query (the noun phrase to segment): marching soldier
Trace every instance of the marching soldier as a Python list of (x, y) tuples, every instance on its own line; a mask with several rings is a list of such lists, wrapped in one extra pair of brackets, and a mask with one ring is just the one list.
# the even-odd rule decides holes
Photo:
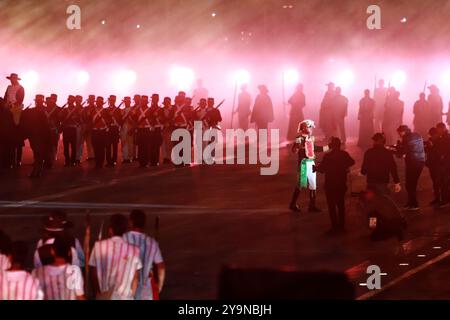
[(159, 94), (153, 94), (150, 108), (148, 111), (150, 119), (150, 134), (149, 138), (150, 150), (149, 158), (151, 166), (156, 166), (159, 164), (160, 154), (160, 150), (162, 142), (161, 124), (160, 121), (161, 113), (161, 109), (158, 104), (159, 100)]
[(104, 105), (104, 98), (99, 95), (96, 99), (96, 105), (94, 110), (93, 108), (90, 114), (90, 119), (92, 130), (91, 134), (94, 151), (95, 160), (97, 169), (102, 168), (104, 164), (106, 152), (107, 136), (107, 131), (108, 127), (107, 123), (105, 119), (105, 111), (103, 107)]
[(128, 164), (132, 162), (134, 157), (134, 135), (132, 130), (133, 126), (132, 120), (133, 108), (131, 105), (131, 97), (125, 97), (123, 101), (125, 107), (122, 111), (122, 119), (121, 132), (120, 134), (121, 138), (121, 142), (123, 163), (128, 163)]
[(137, 128), (136, 135), (136, 139), (138, 151), (138, 158), (141, 169), (148, 167), (150, 154), (150, 139), (151, 135), (150, 130), (151, 126), (148, 115), (149, 117), (148, 96), (143, 95), (145, 96), (141, 96), (141, 104), (140, 108), (136, 109), (134, 114), (135, 126)]
[(111, 95), (108, 99), (109, 106), (106, 110), (108, 125), (107, 141), (106, 154), (106, 158), (108, 167), (114, 167), (117, 163), (118, 151), (118, 147), (120, 136), (120, 124), (122, 121), (122, 117), (121, 112), (119, 108), (115, 106), (116, 100), (116, 95)]
[(161, 114), (161, 120), (163, 127), (162, 133), (163, 139), (162, 147), (163, 155), (163, 164), (167, 164), (171, 163), (171, 159), (172, 143), (171, 139), (172, 129), (172, 124), (175, 112), (171, 104), (171, 97), (165, 97), (163, 102), (163, 106)]
[(62, 129), (63, 137), (64, 151), (65, 163), (65, 167), (73, 166), (76, 164), (77, 154), (77, 131), (79, 126), (80, 118), (79, 110), (75, 104), (75, 98), (73, 95), (69, 95), (67, 103), (67, 107), (62, 109), (60, 113), (60, 120)]

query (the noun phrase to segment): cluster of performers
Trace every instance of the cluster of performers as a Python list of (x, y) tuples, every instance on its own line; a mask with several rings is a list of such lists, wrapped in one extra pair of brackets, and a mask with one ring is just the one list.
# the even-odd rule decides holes
[(8, 78), (11, 82), (6, 91), (4, 99), (0, 99), (0, 160), (3, 168), (20, 167), (24, 142), (27, 138), (34, 154), (34, 165), (30, 177), (40, 177), (44, 168), (51, 168), (57, 156), (58, 145), (61, 134), (64, 147), (65, 166), (73, 166), (79, 164), (82, 160), (84, 148), (87, 148), (87, 160), (95, 161), (95, 168), (102, 168), (106, 162), (106, 166), (113, 167), (117, 164), (119, 141), (121, 144), (123, 163), (139, 162), (140, 167), (157, 166), (161, 160), (160, 151), (162, 150), (162, 163), (171, 163), (172, 145), (178, 142), (171, 141), (172, 132), (179, 128), (188, 129), (192, 134), (194, 121), (202, 121), (203, 130), (217, 127), (222, 120), (220, 111), (213, 98), (197, 97), (198, 105), (195, 109), (192, 104), (192, 99), (186, 96), (185, 92), (179, 92), (174, 101), (169, 97), (164, 98), (161, 107), (159, 94), (153, 94), (150, 98), (145, 95), (135, 95), (133, 99), (125, 96), (117, 106), (117, 97), (111, 94), (105, 102), (104, 97), (91, 95), (84, 101), (82, 96), (69, 96), (65, 105), (61, 107), (57, 105), (57, 95), (53, 94), (49, 97), (39, 94), (35, 96), (34, 107), (23, 108), (24, 88), (19, 84), (20, 77), (16, 74), (11, 74)]

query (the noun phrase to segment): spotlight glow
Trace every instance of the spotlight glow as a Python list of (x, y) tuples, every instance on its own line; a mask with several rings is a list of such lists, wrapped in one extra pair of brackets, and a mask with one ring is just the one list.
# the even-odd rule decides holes
[(114, 87), (116, 91), (122, 94), (128, 92), (129, 89), (133, 86), (136, 81), (137, 77), (135, 71), (128, 69), (122, 69), (124, 70), (117, 71), (113, 76)]
[(173, 66), (169, 71), (170, 84), (176, 87), (177, 90), (189, 91), (192, 87), (192, 85), (195, 79), (195, 74), (193, 70), (187, 67)]
[(90, 78), (90, 76), (88, 72), (83, 70), (82, 71), (78, 71), (76, 75), (76, 80), (78, 84), (82, 86), (88, 83)]
[(283, 72), (284, 82), (287, 85), (293, 85), (298, 83), (300, 78), (298, 71), (294, 69), (288, 69)]
[(406, 73), (402, 70), (398, 70), (394, 72), (391, 77), (391, 86), (395, 87), (396, 88), (400, 88), (406, 81), (407, 77)]
[(37, 84), (39, 80), (39, 75), (36, 71), (32, 70), (30, 70), (22, 76), (22, 83), (25, 88), (30, 89), (34, 89)]
[(442, 76), (442, 81), (445, 87), (446, 86), (450, 86), (450, 69), (449, 69), (443, 73)]
[(345, 70), (343, 70), (338, 76), (337, 81), (336, 79), (336, 84), (341, 87), (347, 87), (354, 83), (355, 78), (354, 74), (351, 70), (347, 69)]
[(233, 78), (234, 78), (234, 82), (238, 84), (236, 85), (248, 84), (250, 80), (250, 74), (247, 70), (243, 69), (238, 69), (240, 70), (235, 71)]

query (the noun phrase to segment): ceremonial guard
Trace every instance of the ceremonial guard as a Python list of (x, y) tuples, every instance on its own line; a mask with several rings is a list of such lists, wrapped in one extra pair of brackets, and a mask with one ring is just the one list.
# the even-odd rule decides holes
[(77, 145), (76, 164), (80, 164), (82, 159), (83, 149), (83, 144), (85, 133), (85, 125), (83, 116), (84, 112), (84, 106), (85, 102), (83, 102), (83, 97), (80, 95), (76, 95), (75, 98), (75, 103), (77, 110), (79, 118), (77, 129)]
[(241, 91), (238, 96), (238, 104), (237, 109), (234, 113), (238, 113), (239, 128), (244, 129), (242, 130), (247, 130), (249, 125), (249, 118), (252, 112), (251, 111), (251, 107), (252, 99), (250, 94), (247, 90), (247, 84), (243, 84), (241, 87)]
[(336, 93), (335, 92), (335, 84), (331, 82), (327, 84), (328, 89), (325, 94), (321, 103), (319, 121), (319, 125), (324, 135), (326, 140), (327, 140), (332, 136), (335, 129), (335, 125), (333, 119), (333, 104)]
[[(190, 111), (190, 107), (189, 105), (191, 100), (180, 95), (175, 98), (174, 114), (173, 119), (173, 130), (181, 129), (185, 129), (188, 130), (189, 125)], [(182, 149), (179, 155), (182, 159), (183, 157), (183, 151)], [(180, 141), (173, 141), (173, 144), (176, 144)], [(187, 163), (184, 164), (187, 165)]]
[(171, 104), (171, 97), (165, 97), (163, 102), (163, 106), (161, 116), (161, 120), (163, 127), (162, 133), (163, 139), (162, 147), (163, 157), (163, 163), (168, 164), (172, 162), (171, 159), (172, 143), (171, 139), (173, 118), (174, 118), (174, 109)]
[(138, 151), (138, 159), (140, 167), (144, 168), (148, 167), (150, 154), (150, 130), (151, 126), (149, 117), (148, 96), (141, 96), (140, 107), (134, 111), (134, 120), (136, 131), (136, 139)]
[(67, 107), (62, 109), (60, 113), (60, 121), (62, 130), (63, 138), (65, 165), (67, 167), (76, 165), (77, 155), (77, 131), (80, 124), (80, 110), (76, 107), (75, 102), (75, 96), (69, 95), (67, 103)]
[(149, 146), (150, 150), (149, 158), (150, 166), (156, 166), (159, 164), (161, 144), (162, 144), (162, 136), (161, 129), (162, 125), (160, 121), (161, 117), (161, 109), (159, 106), (159, 94), (153, 94), (151, 99), (151, 103), (150, 108), (148, 111), (149, 116), (150, 128)]
[(257, 130), (262, 129), (267, 129), (269, 123), (271, 123), (274, 119), (273, 106), (272, 101), (268, 93), (269, 91), (266, 85), (259, 85), (258, 87), (259, 93), (256, 98), (251, 117), (251, 122), (255, 123)]
[(103, 107), (104, 105), (104, 98), (99, 95), (96, 99), (96, 105), (95, 109), (92, 109), (90, 115), (90, 121), (92, 130), (91, 134), (94, 151), (95, 160), (96, 164), (96, 168), (102, 168), (104, 164), (106, 154), (107, 134), (108, 124), (106, 121), (106, 113)]
[(299, 125), (299, 135), (296, 139), (292, 148), (293, 152), (298, 153), (298, 181), (293, 193), (291, 202), (289, 208), (295, 212), (301, 212), (297, 202), (301, 189), (309, 189), (309, 212), (321, 212), (316, 206), (316, 173), (314, 169), (315, 163), (315, 152), (328, 152), (329, 146), (315, 146), (315, 138), (312, 131), (315, 126), (314, 122), (310, 120), (304, 120)]
[(443, 101), (441, 95), (440, 97), (440, 92), (439, 88), (435, 85), (432, 85), (428, 87), (430, 93), (428, 97), (429, 109), (429, 118), (430, 120), (429, 127), (433, 127), (437, 124), (442, 122), (443, 106)]
[[(83, 132), (84, 132), (82, 140), (82, 146), (86, 141), (87, 159), (89, 161), (93, 161), (95, 158), (94, 154), (94, 150), (92, 142), (92, 125), (90, 115), (93, 114), (96, 107), (96, 99), (95, 95), (89, 95), (88, 97), (87, 104), (86, 108), (83, 108), (82, 117), (82, 121), (84, 129)], [(82, 149), (81, 152), (82, 154)]]
[(51, 140), (50, 151), (48, 154), (48, 159), (45, 160), (46, 167), (50, 168), (53, 164), (56, 159), (57, 154), (57, 150), (59, 138), (60, 122), (60, 108), (56, 106), (55, 100), (51, 97), (47, 97), (46, 100), (45, 113), (50, 126), (51, 134)]
[(375, 108), (374, 113), (374, 131), (377, 132), (381, 132), (384, 118), (384, 113), (387, 95), (388, 95), (388, 90), (389, 89), (384, 86), (385, 83), (383, 79), (378, 80), (378, 87), (375, 88), (374, 93)]
[(371, 145), (371, 139), (374, 133), (374, 122), (375, 104), (375, 100), (370, 97), (370, 90), (366, 89), (364, 92), (364, 97), (360, 100), (359, 104), (358, 119), (360, 124), (359, 133), (358, 146), (362, 149), (368, 149)]
[(430, 111), (430, 107), (428, 102), (426, 99), (426, 95), (422, 92), (420, 95), (419, 100), (416, 101), (413, 108), (414, 118), (413, 122), (414, 124), (414, 128), (415, 132), (419, 133), (423, 138), (427, 137), (428, 131), (431, 127), (433, 127), (438, 123), (431, 123)]
[[(132, 134), (134, 143), (133, 148), (133, 161), (137, 161), (138, 160), (138, 156), (137, 151), (138, 153), (137, 142), (137, 131), (134, 129)], [(134, 105), (132, 106), (133, 112), (133, 113), (138, 112), (135, 110), (138, 110), (140, 106), (141, 102), (141, 95), (139, 95), (135, 94), (133, 99), (134, 101)]]
[(388, 96), (386, 100), (386, 104), (384, 113), (383, 130), (386, 138), (386, 142), (389, 146), (395, 144), (397, 135), (396, 130), (403, 122), (404, 102), (399, 99), (400, 93), (393, 88), (390, 88)]
[(306, 105), (306, 100), (305, 95), (303, 91), (303, 85), (299, 84), (296, 89), (295, 93), (289, 98), (288, 103), (291, 105), (289, 123), (287, 137), (287, 141), (291, 141), (295, 140), (297, 134), (298, 124), (304, 120), (304, 115), (303, 110)]
[(132, 162), (134, 157), (134, 133), (132, 129), (133, 127), (132, 116), (133, 112), (133, 108), (131, 105), (131, 97), (125, 97), (123, 101), (125, 109), (121, 110), (122, 114), (121, 132), (120, 133), (121, 139), (122, 155), (123, 163), (128, 163), (128, 164)]
[(117, 164), (118, 152), (118, 146), (120, 138), (120, 126), (122, 122), (122, 116), (120, 108), (115, 105), (116, 101), (116, 95), (111, 95), (108, 99), (108, 108), (106, 108), (106, 112), (108, 127), (107, 136), (106, 159), (108, 167), (113, 167)]

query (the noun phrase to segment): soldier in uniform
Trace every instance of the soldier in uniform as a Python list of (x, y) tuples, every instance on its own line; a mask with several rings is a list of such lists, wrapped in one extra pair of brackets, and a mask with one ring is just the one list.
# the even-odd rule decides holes
[(149, 110), (148, 110), (150, 126), (149, 147), (150, 148), (149, 152), (149, 158), (150, 166), (158, 166), (160, 157), (160, 152), (162, 141), (161, 125), (160, 121), (161, 113), (161, 109), (159, 106), (159, 94), (153, 94), (151, 100), (151, 104)]
[(312, 131), (315, 126), (314, 122), (310, 120), (305, 120), (299, 124), (298, 135), (292, 148), (292, 151), (298, 153), (298, 181), (293, 193), (289, 208), (294, 212), (301, 212), (297, 202), (301, 189), (309, 189), (309, 212), (320, 212), (321, 210), (316, 207), (316, 174), (314, 169), (315, 163), (315, 152), (325, 152), (329, 150), (328, 146), (319, 146), (315, 145), (315, 138), (312, 134)]
[(147, 168), (149, 163), (150, 153), (150, 137), (151, 135), (150, 130), (151, 126), (150, 122), (149, 117), (148, 96), (141, 96), (140, 107), (136, 109), (134, 115), (134, 119), (135, 127), (137, 128), (136, 133), (136, 139), (138, 151), (138, 158), (139, 164), (141, 168)]
[(106, 113), (103, 107), (104, 105), (104, 98), (99, 95), (96, 99), (96, 104), (95, 109), (92, 109), (90, 113), (90, 120), (92, 131), (91, 130), (92, 144), (93, 144), (96, 167), (98, 169), (102, 168), (104, 164), (106, 154), (107, 134), (108, 125), (106, 121)]
[[(134, 143), (133, 157), (133, 161), (137, 161), (138, 159), (137, 137), (137, 130), (134, 129), (132, 134)], [(137, 112), (136, 109), (137, 111), (140, 107), (141, 103), (141, 95), (139, 95), (135, 94), (133, 100), (134, 100), (134, 104), (132, 107), (132, 108), (134, 112), (133, 113)]]
[(443, 101), (441, 95), (440, 97), (440, 92), (439, 88), (435, 85), (432, 85), (428, 87), (430, 93), (428, 97), (429, 109), (429, 117), (430, 121), (429, 123), (429, 127), (433, 127), (437, 124), (442, 122), (443, 106)]
[(23, 117), (21, 120), (21, 126), (25, 137), (28, 138), (33, 152), (34, 160), (33, 169), (29, 177), (33, 178), (37, 178), (42, 175), (44, 160), (48, 157), (47, 152), (50, 152), (51, 138), (52, 138), (50, 126), (44, 109), (44, 96), (39, 94), (35, 98), (35, 108), (24, 110)]
[(107, 140), (106, 155), (107, 167), (113, 167), (117, 164), (118, 152), (118, 146), (120, 138), (120, 125), (122, 122), (122, 116), (121, 111), (115, 104), (117, 99), (115, 95), (111, 95), (108, 99), (108, 107), (106, 111), (108, 125)]
[(414, 118), (413, 122), (414, 124), (414, 128), (415, 132), (419, 133), (423, 138), (427, 137), (427, 133), (430, 128), (437, 124), (435, 123), (431, 124), (430, 119), (430, 114), (429, 116), (430, 109), (428, 101), (426, 99), (426, 95), (422, 92), (420, 95), (419, 100), (416, 101), (413, 108)]
[(326, 140), (330, 139), (335, 129), (333, 119), (333, 105), (335, 94), (335, 84), (331, 82), (327, 84), (328, 89), (325, 94), (321, 103), (319, 121), (319, 125), (322, 130)]
[(171, 162), (172, 141), (171, 140), (173, 117), (174, 119), (174, 109), (171, 104), (171, 97), (165, 97), (163, 101), (163, 106), (161, 114), (161, 120), (163, 127), (162, 133), (163, 139), (162, 145), (163, 157), (163, 164), (170, 164)]
[(85, 126), (83, 116), (84, 112), (84, 108), (83, 97), (80, 95), (76, 95), (75, 98), (75, 103), (79, 117), (78, 125), (77, 130), (77, 145), (76, 164), (80, 164), (83, 152), (83, 143), (85, 132)]
[(48, 153), (48, 157), (45, 161), (45, 165), (47, 168), (51, 168), (56, 158), (59, 137), (60, 123), (60, 108), (56, 106), (55, 100), (51, 97), (47, 97), (46, 100), (45, 113), (47, 117), (50, 127), (51, 133), (51, 137), (50, 152)]
[(304, 115), (303, 110), (306, 105), (306, 100), (305, 95), (303, 91), (303, 84), (298, 84), (295, 93), (289, 98), (288, 103), (291, 105), (287, 137), (287, 141), (292, 141), (295, 139), (297, 134), (298, 124), (304, 120)]
[(390, 88), (390, 92), (387, 97), (386, 102), (384, 114), (383, 128), (386, 138), (386, 142), (389, 146), (395, 144), (396, 139), (397, 135), (396, 129), (402, 124), (403, 120), (404, 106), (404, 102), (400, 98), (400, 93), (393, 88)]
[(377, 132), (381, 132), (382, 130), (383, 121), (384, 117), (384, 109), (385, 107), (388, 90), (389, 89), (384, 86), (385, 83), (383, 79), (378, 80), (378, 87), (375, 88), (374, 93), (375, 108), (374, 117), (374, 131)]
[(73, 95), (69, 95), (67, 103), (67, 107), (62, 109), (60, 113), (60, 120), (62, 129), (63, 137), (64, 152), (65, 162), (65, 167), (73, 166), (76, 164), (77, 154), (77, 131), (79, 126), (80, 120), (80, 114), (78, 109), (75, 104), (75, 98)]
[(87, 161), (91, 161), (95, 160), (93, 144), (92, 143), (92, 131), (90, 115), (93, 113), (96, 107), (96, 99), (95, 95), (89, 95), (87, 101), (87, 107), (83, 108), (82, 117), (82, 121), (84, 129), (84, 134), (82, 140), (82, 146), (86, 142), (87, 157)]
[(122, 111), (121, 140), (122, 154), (123, 162), (128, 164), (132, 162), (134, 157), (134, 136), (132, 128), (133, 128), (132, 118), (133, 108), (131, 105), (131, 97), (125, 97), (123, 101), (125, 107)]
[(336, 87), (335, 91), (335, 95), (333, 101), (333, 106), (332, 111), (334, 126), (336, 130), (337, 137), (340, 138), (341, 143), (345, 146), (346, 142), (345, 117), (346, 119), (348, 112), (348, 100), (341, 92), (341, 87)]

